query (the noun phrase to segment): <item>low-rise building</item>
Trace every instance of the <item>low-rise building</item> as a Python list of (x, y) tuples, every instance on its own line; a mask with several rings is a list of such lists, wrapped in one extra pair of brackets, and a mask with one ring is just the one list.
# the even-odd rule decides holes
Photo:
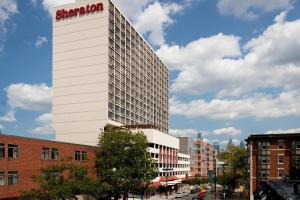
[[(0, 134), (0, 199), (10, 199), (19, 197), (21, 191), (25, 191), (34, 188), (38, 187), (38, 183), (33, 182), (32, 177), (41, 175), (41, 169), (51, 165), (55, 165), (65, 163), (71, 163), (77, 165), (88, 167), (88, 176), (96, 178), (95, 157), (96, 147), (84, 145), (38, 139), (22, 137), (10, 135)], [(179, 153), (179, 139), (154, 129), (135, 129), (143, 132), (147, 137), (150, 144), (148, 150), (153, 159), (157, 161), (156, 164), (159, 170), (156, 178), (152, 181), (152, 185), (156, 187), (161, 186), (163, 187), (167, 185), (170, 187), (179, 184), (190, 175), (190, 155)]]
[(96, 177), (95, 164), (94, 165), (95, 151), (95, 147), (91, 146), (45, 140), (21, 137), (9, 135), (0, 134), (0, 199), (12, 199), (20, 196), (20, 191), (24, 191), (38, 187), (37, 183), (33, 182), (32, 177), (41, 175), (41, 168), (44, 168), (50, 165), (54, 165), (62, 163), (72, 163), (76, 165), (85, 166), (88, 168), (88, 175), (91, 177)]
[(286, 177), (290, 179), (300, 179), (300, 172), (299, 174), (300, 167), (300, 133), (294, 133), (292, 134), (267, 134), (251, 135), (246, 139), (247, 145), (249, 152), (249, 168), (250, 190), (250, 195), (251, 199), (254, 199), (253, 193), (257, 191), (261, 187), (262, 183), (271, 180), (275, 180), (282, 179)]
[(164, 133), (152, 128), (146, 129), (140, 129), (137, 127), (134, 131), (140, 131), (144, 133), (150, 143), (149, 150), (153, 159), (157, 160), (157, 165), (159, 172), (157, 178), (152, 181), (156, 186), (163, 185), (166, 179), (170, 180), (169, 185), (180, 183), (184, 180), (189, 176), (191, 176), (190, 165), (190, 155), (181, 153), (179, 153), (179, 139), (173, 136)]

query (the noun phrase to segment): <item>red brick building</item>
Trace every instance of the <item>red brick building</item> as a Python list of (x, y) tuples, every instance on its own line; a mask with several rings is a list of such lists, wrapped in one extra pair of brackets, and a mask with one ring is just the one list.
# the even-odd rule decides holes
[(203, 141), (203, 139), (199, 133), (197, 140), (194, 141), (194, 155), (195, 161), (193, 171), (193, 175), (199, 177), (204, 178), (208, 178), (208, 172), (210, 171), (214, 171), (216, 170), (216, 166), (218, 151), (216, 148), (209, 144)]
[(280, 179), (284, 177), (288, 177), (291, 179), (295, 178), (300, 168), (300, 133), (294, 134), (271, 134), (251, 135), (246, 139), (247, 143), (247, 147), (249, 151), (249, 161), (250, 195), (251, 199), (253, 199), (253, 194), (259, 187), (261, 182), (263, 181)]
[(87, 174), (91, 177), (95, 177), (96, 173), (94, 169), (95, 147), (83, 145), (66, 143), (47, 140), (29, 138), (0, 134), (0, 199), (13, 199), (19, 196), (21, 191), (37, 187), (38, 185), (32, 181), (32, 176), (41, 174), (41, 168), (57, 164), (64, 162), (73, 163), (77, 165), (87, 166), (89, 170)]

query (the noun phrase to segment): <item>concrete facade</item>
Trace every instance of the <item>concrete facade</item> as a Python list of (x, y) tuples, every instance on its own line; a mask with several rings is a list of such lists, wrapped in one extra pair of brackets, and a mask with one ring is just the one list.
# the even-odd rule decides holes
[(179, 139), (179, 151), (180, 153), (190, 155), (190, 171), (192, 172), (194, 171), (195, 159), (195, 155), (194, 140), (192, 138), (188, 137), (178, 137)]
[[(154, 125), (161, 132), (168, 133), (168, 69), (142, 37), (135, 30), (116, 6), (110, 0), (90, 0), (84, 1), (78, 0), (74, 3), (55, 8), (53, 12), (53, 124), (56, 131), (56, 140), (91, 145), (96, 145), (98, 135), (102, 129), (109, 125), (118, 126), (126, 125), (149, 124)], [(75, 9), (84, 9), (102, 3), (103, 10), (82, 14)], [(57, 17), (58, 12), (74, 15), (62, 19)]]

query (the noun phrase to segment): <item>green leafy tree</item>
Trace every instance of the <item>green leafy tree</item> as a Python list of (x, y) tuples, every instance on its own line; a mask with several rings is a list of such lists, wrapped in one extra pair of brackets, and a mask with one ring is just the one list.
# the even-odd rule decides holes
[(71, 164), (61, 164), (57, 165), (50, 166), (41, 170), (42, 174), (38, 176), (33, 177), (33, 180), (39, 184), (39, 188), (35, 189), (30, 189), (32, 190), (22, 192), (21, 199), (26, 200), (73, 200), (77, 199), (75, 195), (93, 195), (94, 191), (92, 186), (96, 187), (95, 186), (95, 181), (87, 177), (87, 169), (84, 167), (78, 166)]
[(107, 195), (110, 197), (120, 198), (121, 195), (126, 196), (130, 193), (140, 193), (146, 189), (147, 182), (149, 182), (155, 178), (158, 172), (153, 160), (147, 150), (149, 146), (146, 136), (141, 132), (135, 133), (127, 129), (114, 128), (106, 130), (100, 134), (98, 146), (97, 150), (96, 163), (100, 182), (106, 184), (110, 189)]
[(236, 186), (237, 182), (242, 182), (246, 179), (247, 173), (247, 151), (246, 149), (234, 146), (232, 146), (228, 148), (228, 150), (219, 154), (219, 159), (225, 162), (225, 172), (223, 176), (222, 174), (223, 184), (230, 184), (228, 185)]

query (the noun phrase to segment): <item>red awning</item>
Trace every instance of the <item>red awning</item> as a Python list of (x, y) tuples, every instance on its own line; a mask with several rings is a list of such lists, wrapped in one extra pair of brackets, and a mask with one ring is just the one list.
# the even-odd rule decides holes
[(170, 181), (179, 179), (175, 176), (168, 176), (167, 178), (165, 177), (161, 177), (159, 181), (161, 182), (165, 182), (166, 180)]

